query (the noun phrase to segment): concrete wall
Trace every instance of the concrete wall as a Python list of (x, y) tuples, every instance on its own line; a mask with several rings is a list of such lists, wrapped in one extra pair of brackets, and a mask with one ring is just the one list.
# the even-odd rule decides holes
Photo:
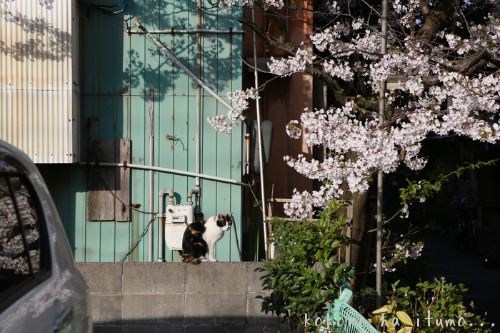
[(278, 318), (261, 313), (261, 301), (255, 297), (263, 293), (260, 280), (261, 272), (254, 272), (261, 264), (253, 262), (227, 263), (203, 263), (199, 265), (190, 265), (182, 263), (77, 263), (87, 282), (91, 296), (94, 332), (118, 332), (207, 333), (211, 332), (224, 333), (261, 333), (266, 326), (274, 333), (278, 327)]

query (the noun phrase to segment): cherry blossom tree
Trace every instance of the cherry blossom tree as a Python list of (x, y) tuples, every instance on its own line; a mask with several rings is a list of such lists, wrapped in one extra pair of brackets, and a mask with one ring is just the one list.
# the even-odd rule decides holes
[[(308, 178), (320, 181), (324, 185), (312, 192), (294, 192), (293, 201), (286, 208), (287, 215), (305, 218), (315, 207), (324, 208), (329, 199), (341, 197), (347, 193), (363, 193), (368, 190), (370, 178), (377, 172), (392, 173), (402, 164), (414, 171), (425, 167), (427, 161), (420, 153), (423, 140), (432, 136), (456, 135), (494, 144), (499, 138), (500, 84), (500, 4), (495, 0), (391, 0), (389, 6), (386, 55), (380, 52), (381, 3), (372, 0), (352, 1), (314, 1), (313, 5), (299, 7), (308, 1), (261, 0), (220, 0), (219, 6), (225, 9), (240, 6), (261, 8), (280, 28), (281, 34), (277, 36), (250, 21), (240, 20), (269, 45), (286, 52), (288, 56), (268, 62), (269, 71), (278, 77), (285, 77), (298, 72), (307, 73), (323, 81), (330, 90), (330, 108), (303, 111), (301, 118), (288, 124), (287, 132), (292, 139), (302, 138), (310, 146), (323, 146), (328, 153), (320, 160), (297, 156), (283, 156), (289, 166)], [(241, 120), (239, 116), (248, 107), (248, 99), (258, 99), (258, 87), (232, 93), (228, 96), (236, 107), (226, 115), (208, 120), (216, 129), (227, 132)], [(300, 11), (313, 13), (313, 34), (297, 46), (286, 40), (285, 21), (301, 19)], [(388, 83), (394, 88), (386, 90), (384, 121), (380, 123), (378, 105), (380, 85)], [(293, 9), (297, 15), (287, 17), (286, 5)]]

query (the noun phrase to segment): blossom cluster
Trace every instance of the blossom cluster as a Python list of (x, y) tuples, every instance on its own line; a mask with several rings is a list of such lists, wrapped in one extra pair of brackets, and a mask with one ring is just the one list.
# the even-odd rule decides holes
[[(301, 138), (308, 146), (323, 146), (327, 153), (321, 160), (307, 158), (303, 155), (283, 157), (287, 164), (301, 174), (322, 183), (322, 187), (309, 193), (295, 190), (291, 202), (286, 205), (286, 213), (300, 219), (311, 213), (314, 207), (324, 208), (329, 200), (341, 196), (345, 190), (352, 192), (362, 192), (368, 190), (370, 177), (376, 172), (392, 173), (402, 164), (413, 170), (418, 170), (424, 167), (427, 161), (420, 153), (423, 140), (432, 135), (458, 135), (483, 142), (494, 143), (500, 139), (500, 80), (493, 61), (483, 72), (467, 73), (459, 66), (476, 54), (488, 53), (490, 58), (498, 58), (500, 54), (500, 15), (489, 14), (486, 23), (467, 26), (469, 37), (454, 35), (451, 29), (440, 31), (442, 42), (433, 44), (420, 41), (412, 35), (400, 36), (392, 33), (387, 36), (388, 47), (385, 55), (380, 54), (380, 34), (360, 18), (340, 19), (323, 30), (315, 32), (309, 37), (313, 47), (299, 45), (293, 55), (279, 59), (272, 59), (268, 65), (270, 72), (280, 77), (285, 77), (313, 66), (322, 70), (323, 74), (338, 81), (351, 82), (356, 78), (362, 78), (371, 92), (371, 96), (351, 96), (343, 106), (311, 110), (305, 109), (300, 118), (289, 122), (286, 129), (289, 136), (295, 139)], [(378, 114), (367, 112), (361, 102), (378, 94), (382, 83), (389, 80), (398, 84), (396, 89), (386, 91), (385, 98), (388, 119), (380, 120)], [(401, 18), (394, 23), (413, 27), (414, 12), (419, 10), (419, 2), (414, 0), (407, 2), (396, 0), (391, 3), (391, 16)], [(225, 130), (237, 123), (237, 116), (224, 116)], [(248, 104), (234, 101), (241, 113)], [(255, 94), (238, 94), (238, 98), (257, 98)], [(335, 11), (341, 10), (336, 3), (332, 3)], [(264, 1), (275, 6), (277, 1)]]
[(232, 132), (232, 127), (238, 124), (243, 117), (241, 113), (243, 110), (247, 109), (249, 105), (248, 100), (251, 99), (255, 100), (259, 99), (257, 89), (250, 88), (243, 91), (241, 90), (230, 92), (227, 95), (228, 99), (232, 102), (232, 107), (226, 115), (219, 115), (207, 118), (208, 123), (218, 131), (222, 133), (229, 134)]
[[(218, 2), (219, 8), (227, 10), (229, 10), (238, 5), (241, 6), (248, 6), (252, 7), (256, 4), (254, 0), (219, 0)], [(265, 9), (271, 8), (273, 7), (277, 9), (280, 9), (284, 7), (284, 1), (282, 0), (262, 0), (262, 4)]]
[[(415, 260), (421, 256), (424, 245), (423, 242), (412, 242), (407, 239), (403, 239), (403, 240), (395, 244), (392, 251), (386, 251), (387, 254), (382, 258), (382, 272), (393, 272), (396, 270), (395, 266), (397, 263), (406, 261), (407, 259), (411, 259)], [(373, 264), (374, 268), (376, 268), (376, 264)]]
[(276, 59), (273, 57), (271, 57), (271, 61), (268, 65), (269, 69), (273, 74), (284, 77), (292, 74), (297, 72), (301, 72), (305, 70), (307, 65), (312, 63), (315, 58), (313, 53), (306, 49), (299, 49), (293, 57), (289, 57), (281, 59)]

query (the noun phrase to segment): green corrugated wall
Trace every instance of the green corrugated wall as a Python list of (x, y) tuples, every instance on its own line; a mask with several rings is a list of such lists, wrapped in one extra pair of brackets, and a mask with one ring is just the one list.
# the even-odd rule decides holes
[[(192, 71), (196, 74), (197, 34), (171, 31), (192, 30), (197, 28), (197, 0), (184, 1), (168, 0), (132, 0), (123, 13), (113, 16), (102, 13), (98, 8), (80, 5), (80, 46), (81, 88), (81, 161), (87, 161), (90, 141), (111, 139), (131, 139), (131, 164), (149, 165), (149, 90), (154, 88), (154, 166), (190, 172), (196, 172), (196, 83), (166, 56), (144, 34), (128, 33), (128, 29), (138, 31), (133, 22), (138, 19), (148, 30), (165, 32), (153, 34)], [(148, 223), (155, 215), (148, 214), (149, 186), (148, 171), (134, 169), (130, 171), (130, 203), (141, 205), (140, 212), (132, 210), (129, 222), (106, 221), (88, 221), (86, 196), (88, 167), (84, 165), (45, 165), (40, 167), (58, 206), (75, 253), (76, 260), (84, 262), (104, 262), (121, 261), (142, 235)], [(219, 31), (234, 29), (234, 33), (202, 33), (201, 80), (225, 100), (228, 91), (241, 89), (242, 75), (242, 35), (237, 20), (241, 12), (218, 11), (208, 0), (202, 2), (202, 29)], [(228, 109), (207, 92), (202, 90), (201, 107), (200, 170), (202, 174), (237, 180), (241, 180), (242, 130), (239, 126), (229, 135), (216, 133), (206, 121), (207, 117), (226, 113)], [(241, 244), (242, 186), (211, 180), (201, 179), (200, 205), (205, 217), (220, 213), (232, 212), (235, 218), (237, 235), (232, 229), (217, 245), (217, 258), (221, 261), (239, 261), (237, 243)], [(160, 172), (154, 172), (154, 212), (158, 212), (158, 191), (166, 187), (173, 190), (178, 204), (186, 204), (188, 190), (195, 188), (195, 177)], [(148, 235), (142, 238), (137, 247), (125, 260), (148, 261)], [(158, 222), (157, 218), (154, 222), (154, 261), (158, 255)], [(165, 259), (169, 261), (179, 261), (179, 254), (166, 248)], [(121, 4), (120, 0), (107, 0), (101, 4)]]

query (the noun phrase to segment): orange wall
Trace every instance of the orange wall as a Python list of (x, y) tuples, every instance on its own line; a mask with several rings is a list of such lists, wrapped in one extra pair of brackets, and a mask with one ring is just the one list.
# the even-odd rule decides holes
[[(266, 198), (270, 197), (274, 185), (274, 197), (281, 198), (290, 198), (295, 187), (300, 191), (312, 189), (312, 181), (299, 174), (294, 170), (286, 165), (282, 158), (286, 155), (297, 156), (297, 154), (310, 155), (310, 151), (301, 140), (290, 139), (287, 135), (285, 129), (287, 123), (292, 120), (298, 119), (305, 108), (312, 111), (313, 81), (310, 75), (296, 74), (286, 78), (276, 78), (269, 74), (259, 74), (259, 81), (260, 85), (268, 80), (273, 79), (261, 93), (261, 119), (273, 121), (273, 133), (271, 159), (265, 170), (265, 190)], [(307, 42), (311, 33), (310, 26), (298, 21), (288, 22), (288, 40), (295, 45), (299, 45), (303, 42)], [(256, 49), (258, 57), (274, 57), (287, 56), (284, 52), (275, 48), (267, 47), (262, 40), (257, 37)], [(277, 36), (278, 31), (276, 23), (265, 18), (261, 10), (256, 10), (256, 22)], [(245, 59), (253, 57), (252, 31), (247, 28), (245, 38)], [(246, 76), (244, 83), (245, 87), (254, 87), (254, 81), (253, 68), (246, 72)], [(247, 117), (251, 119), (256, 119), (256, 112), (254, 107), (248, 112)], [(251, 12), (249, 8), (245, 14), (245, 19), (252, 21)], [(296, 18), (299, 13), (289, 10), (286, 14)], [(303, 6), (312, 7), (311, 1), (303, 1)], [(302, 19), (310, 22), (313, 16), (303, 16)], [(275, 206), (279, 213), (280, 207)]]

